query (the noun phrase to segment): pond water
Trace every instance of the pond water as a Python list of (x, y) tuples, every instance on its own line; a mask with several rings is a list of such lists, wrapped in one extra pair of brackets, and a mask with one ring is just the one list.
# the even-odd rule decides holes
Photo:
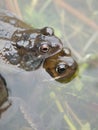
[(6, 1), (7, 0), (2, 1), (0, 0), (0, 8), (7, 9), (15, 13), (25, 21), (33, 26), (38, 28), (42, 27), (47, 26), (53, 27), (57, 36), (61, 39), (65, 47), (69, 47), (72, 51), (72, 52), (76, 59), (79, 65), (79, 75), (69, 83), (60, 83), (56, 81), (46, 72), (42, 66), (38, 70), (27, 72), (9, 65), (0, 65), (0, 72), (5, 78), (7, 82), (7, 85), (9, 89), (9, 98), (12, 102), (12, 106), (8, 110), (2, 114), (0, 121), (0, 130), (98, 130), (98, 79), (97, 81), (98, 73), (98, 13), (97, 0), (92, 1), (92, 0), (88, 1), (74, 0), (74, 2), (71, 0), (41, 0), (41, 2), (38, 0), (27, 0), (29, 1), (23, 0), (13, 2), (12, 0)]

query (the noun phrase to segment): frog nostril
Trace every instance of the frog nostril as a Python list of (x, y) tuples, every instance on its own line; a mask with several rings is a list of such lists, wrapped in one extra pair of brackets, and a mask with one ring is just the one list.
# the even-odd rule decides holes
[(68, 48), (64, 48), (63, 50), (66, 56), (70, 56), (71, 54), (71, 50)]

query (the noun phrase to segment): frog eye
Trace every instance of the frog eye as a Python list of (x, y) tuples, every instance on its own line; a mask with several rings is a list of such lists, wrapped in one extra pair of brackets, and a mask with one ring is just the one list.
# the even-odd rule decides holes
[(48, 52), (50, 48), (48, 44), (42, 44), (40, 48), (40, 50), (43, 54), (44, 53)]
[(61, 74), (65, 73), (68, 67), (69, 66), (64, 63), (61, 63), (57, 65), (56, 70), (57, 73)]
[(54, 31), (53, 28), (49, 27), (44, 27), (41, 31), (43, 35), (50, 35), (50, 36), (54, 35)]

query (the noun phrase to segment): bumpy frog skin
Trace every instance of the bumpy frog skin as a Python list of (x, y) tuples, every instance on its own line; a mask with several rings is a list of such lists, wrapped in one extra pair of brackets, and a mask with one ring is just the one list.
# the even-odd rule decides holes
[(58, 53), (53, 56), (49, 57), (50, 58), (45, 59), (45, 61), (43, 65), (43, 66), (48, 73), (56, 80), (62, 83), (66, 83), (70, 81), (77, 75), (78, 67), (77, 63), (76, 62), (72, 57), (71, 52), (68, 48), (65, 48), (63, 49)]
[(2, 107), (3, 104), (7, 101), (8, 101), (8, 95), (9, 97), (8, 90), (6, 84), (6, 82), (4, 78), (0, 75), (0, 117), (1, 115), (4, 111), (5, 111), (11, 106), (11, 102), (9, 102), (6, 106)]
[(26, 24), (20, 20), (14, 15), (10, 13), (7, 11), (0, 11), (0, 45), (1, 43), (0, 50), (0, 54), (3, 60), (7, 61), (12, 64), (15, 65), (16, 65), (28, 71), (37, 69), (41, 64), (44, 59), (49, 57), (59, 52), (62, 48), (62, 43), (59, 38), (54, 35), (54, 31), (53, 29), (49, 27), (45, 27), (41, 29), (35, 29), (31, 27), (32, 26)]

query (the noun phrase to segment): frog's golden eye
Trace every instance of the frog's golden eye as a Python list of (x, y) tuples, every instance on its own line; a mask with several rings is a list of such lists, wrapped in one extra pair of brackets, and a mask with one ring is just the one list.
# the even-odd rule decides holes
[(40, 48), (40, 51), (43, 53), (47, 53), (49, 51), (50, 47), (49, 45), (45, 43), (46, 44), (42, 44)]
[(56, 72), (60, 74), (61, 74), (65, 73), (68, 67), (68, 65), (63, 62), (64, 63), (59, 63), (56, 68)]

